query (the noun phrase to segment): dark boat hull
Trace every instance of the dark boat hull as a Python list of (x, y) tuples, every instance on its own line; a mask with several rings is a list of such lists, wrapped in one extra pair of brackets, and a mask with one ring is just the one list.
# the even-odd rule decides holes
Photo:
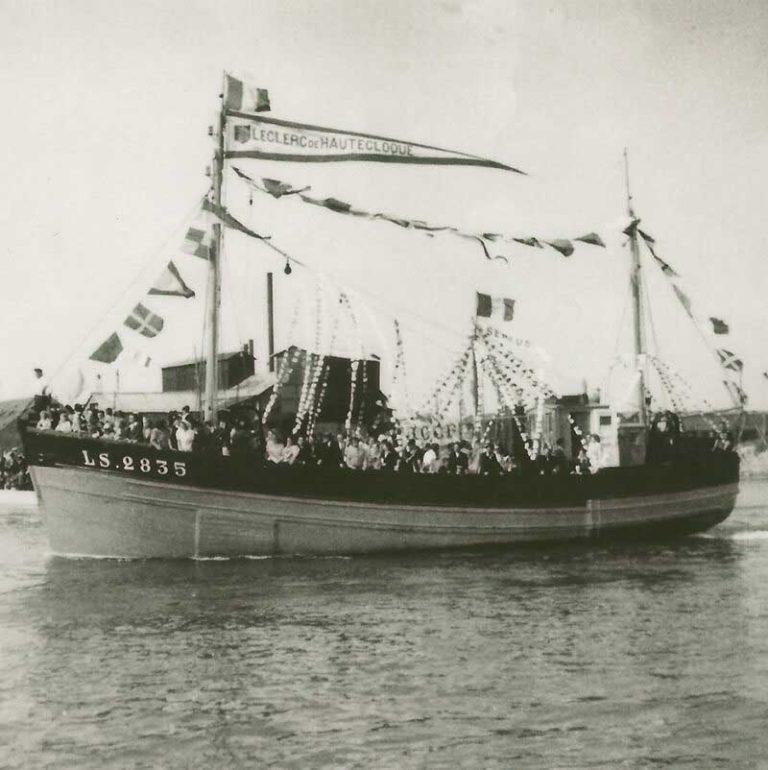
[(608, 471), (592, 477), (454, 477), (355, 472), (319, 469), (262, 468), (233, 460), (151, 450), (147, 447), (33, 433), (25, 437), (33, 481), (47, 525), (52, 552), (63, 555), (122, 558), (248, 556), (283, 554), (345, 554), (500, 545), (609, 537), (666, 537), (707, 529), (725, 519), (733, 509), (738, 491), (738, 460), (705, 456), (682, 465)]

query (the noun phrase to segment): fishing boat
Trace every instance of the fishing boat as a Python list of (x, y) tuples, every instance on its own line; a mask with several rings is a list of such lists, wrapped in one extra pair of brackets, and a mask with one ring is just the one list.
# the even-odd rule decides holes
[[(475, 324), (469, 348), (451, 373), (455, 380), (471, 374), (471, 414), (458, 417), (458, 433), (483, 442), (505, 419), (524, 459), (515, 472), (486, 474), (410, 473), (255, 462), (253, 456), (151, 448), (148, 444), (36, 429), (34, 417), (27, 416), (18, 423), (39, 506), (46, 523), (52, 553), (64, 556), (120, 558), (196, 558), (299, 554), (347, 554), (491, 546), (613, 538), (667, 538), (704, 530), (721, 522), (732, 512), (738, 492), (739, 460), (734, 450), (718, 437), (687, 434), (653, 418), (646, 392), (647, 355), (642, 319), (640, 249), (647, 244), (658, 263), (672, 269), (652, 251), (653, 239), (640, 229), (628, 195), (629, 282), (633, 311), (636, 409), (615, 416), (616, 463), (593, 473), (550, 473), (537, 471), (534, 455), (541, 442), (543, 411), (557, 400), (538, 380), (536, 372), (508, 355), (509, 366), (494, 364), (489, 351), (500, 350), (506, 334)], [(211, 231), (191, 236), (198, 256), (206, 260), (210, 287), (205, 364), (204, 415), (215, 423), (222, 409), (220, 328), (223, 231), (234, 230), (281, 254), (280, 248), (225, 209), (223, 189), (233, 170), (239, 180), (275, 198), (290, 196), (337, 214), (388, 221), (400, 227), (477, 241), (489, 260), (502, 235), (478, 234), (358, 210), (334, 198), (319, 199), (272, 178), (258, 181), (232, 163), (240, 158), (291, 163), (384, 162), (478, 167), (483, 173), (516, 172), (513, 167), (477, 156), (394, 139), (267, 118), (268, 96), (260, 89), (247, 102), (243, 83), (227, 75), (216, 136), (211, 192), (202, 205), (213, 218)], [(322, 358), (318, 353), (298, 363), (304, 374), (295, 428), (299, 434), (313, 427), (324, 386)], [(447, 377), (438, 386), (444, 404), (421, 427), (424, 436), (439, 443), (450, 433), (440, 416), (453, 388)], [(506, 417), (488, 420), (479, 405), (478, 382), (487, 374), (498, 394), (497, 407)], [(528, 423), (524, 411), (504, 399), (522, 384), (536, 391)], [(152, 333), (154, 314), (140, 304), (125, 322), (129, 329)], [(559, 239), (543, 242), (518, 235), (512, 239), (519, 245), (571, 253), (573, 242)], [(111, 335), (91, 359), (109, 363), (123, 347), (117, 335)], [(345, 385), (352, 390), (347, 428), (352, 420), (359, 361), (354, 361)], [(261, 422), (269, 426), (269, 408), (285, 378), (279, 366)], [(585, 432), (568, 411), (570, 441), (577, 445)], [(478, 294), (478, 316), (486, 316), (490, 299)], [(600, 237), (592, 233), (575, 240), (601, 246)], [(416, 431), (417, 418), (403, 416), (401, 426)], [(286, 271), (299, 262), (286, 253)], [(184, 285), (174, 267), (175, 286)]]

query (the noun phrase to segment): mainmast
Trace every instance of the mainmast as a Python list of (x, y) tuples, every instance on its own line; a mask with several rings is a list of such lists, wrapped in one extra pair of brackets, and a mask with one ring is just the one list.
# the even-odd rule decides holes
[[(209, 260), (209, 275), (211, 288), (208, 325), (208, 340), (206, 360), (205, 405), (206, 418), (215, 423), (217, 419), (218, 403), (218, 357), (221, 295), (221, 275), (222, 231), (220, 223), (216, 222), (213, 226), (213, 236)], [(226, 122), (225, 106), (226, 82), (222, 91), (217, 138), (217, 148), (214, 155), (213, 170), (213, 203), (216, 210), (221, 208), (224, 162), (224, 149)]]
[(637, 229), (637, 221), (633, 207), (629, 182), (628, 155), (626, 147), (624, 153), (626, 189), (627, 195), (627, 208), (631, 223), (627, 231), (629, 235), (631, 260), (630, 275), (630, 285), (632, 301), (633, 333), (633, 340), (634, 356), (638, 374), (637, 387), (637, 394), (639, 421), (643, 426), (647, 424), (645, 374), (645, 356), (644, 319), (642, 301), (642, 278)]

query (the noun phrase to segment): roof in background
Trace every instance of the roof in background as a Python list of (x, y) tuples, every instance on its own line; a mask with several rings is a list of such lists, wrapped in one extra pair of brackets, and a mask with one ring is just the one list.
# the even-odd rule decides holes
[[(198, 393), (194, 391), (162, 392), (118, 392), (94, 391), (88, 403), (97, 402), (102, 409), (108, 407), (125, 412), (143, 412), (164, 413), (172, 411), (180, 411), (184, 406), (188, 406), (194, 411), (198, 411)], [(235, 387), (219, 392), (219, 407), (227, 407), (262, 394), (274, 385), (276, 376), (272, 373), (253, 374)]]
[[(183, 366), (188, 366), (196, 364), (205, 365), (206, 359), (204, 358), (192, 358), (163, 364), (160, 368), (165, 369)], [(217, 357), (218, 361), (225, 361), (243, 355), (244, 350), (238, 350), (236, 351), (219, 353)]]

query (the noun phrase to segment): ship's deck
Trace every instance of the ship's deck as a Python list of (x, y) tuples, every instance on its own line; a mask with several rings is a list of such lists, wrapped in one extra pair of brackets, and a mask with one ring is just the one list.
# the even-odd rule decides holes
[(265, 465), (251, 456), (235, 457), (156, 450), (146, 445), (28, 430), (23, 438), (29, 465), (82, 467), (95, 474), (112, 473), (208, 489), (244, 491), (277, 496), (406, 505), (457, 506), (476, 508), (520, 506), (534, 508), (584, 505), (588, 500), (617, 499), (683, 491), (738, 482), (739, 460), (735, 452), (711, 451), (695, 444), (683, 445), (674, 460), (641, 466), (604, 469), (593, 475), (538, 475), (532, 472), (494, 476), (398, 473), (372, 470), (362, 471), (312, 466)]

